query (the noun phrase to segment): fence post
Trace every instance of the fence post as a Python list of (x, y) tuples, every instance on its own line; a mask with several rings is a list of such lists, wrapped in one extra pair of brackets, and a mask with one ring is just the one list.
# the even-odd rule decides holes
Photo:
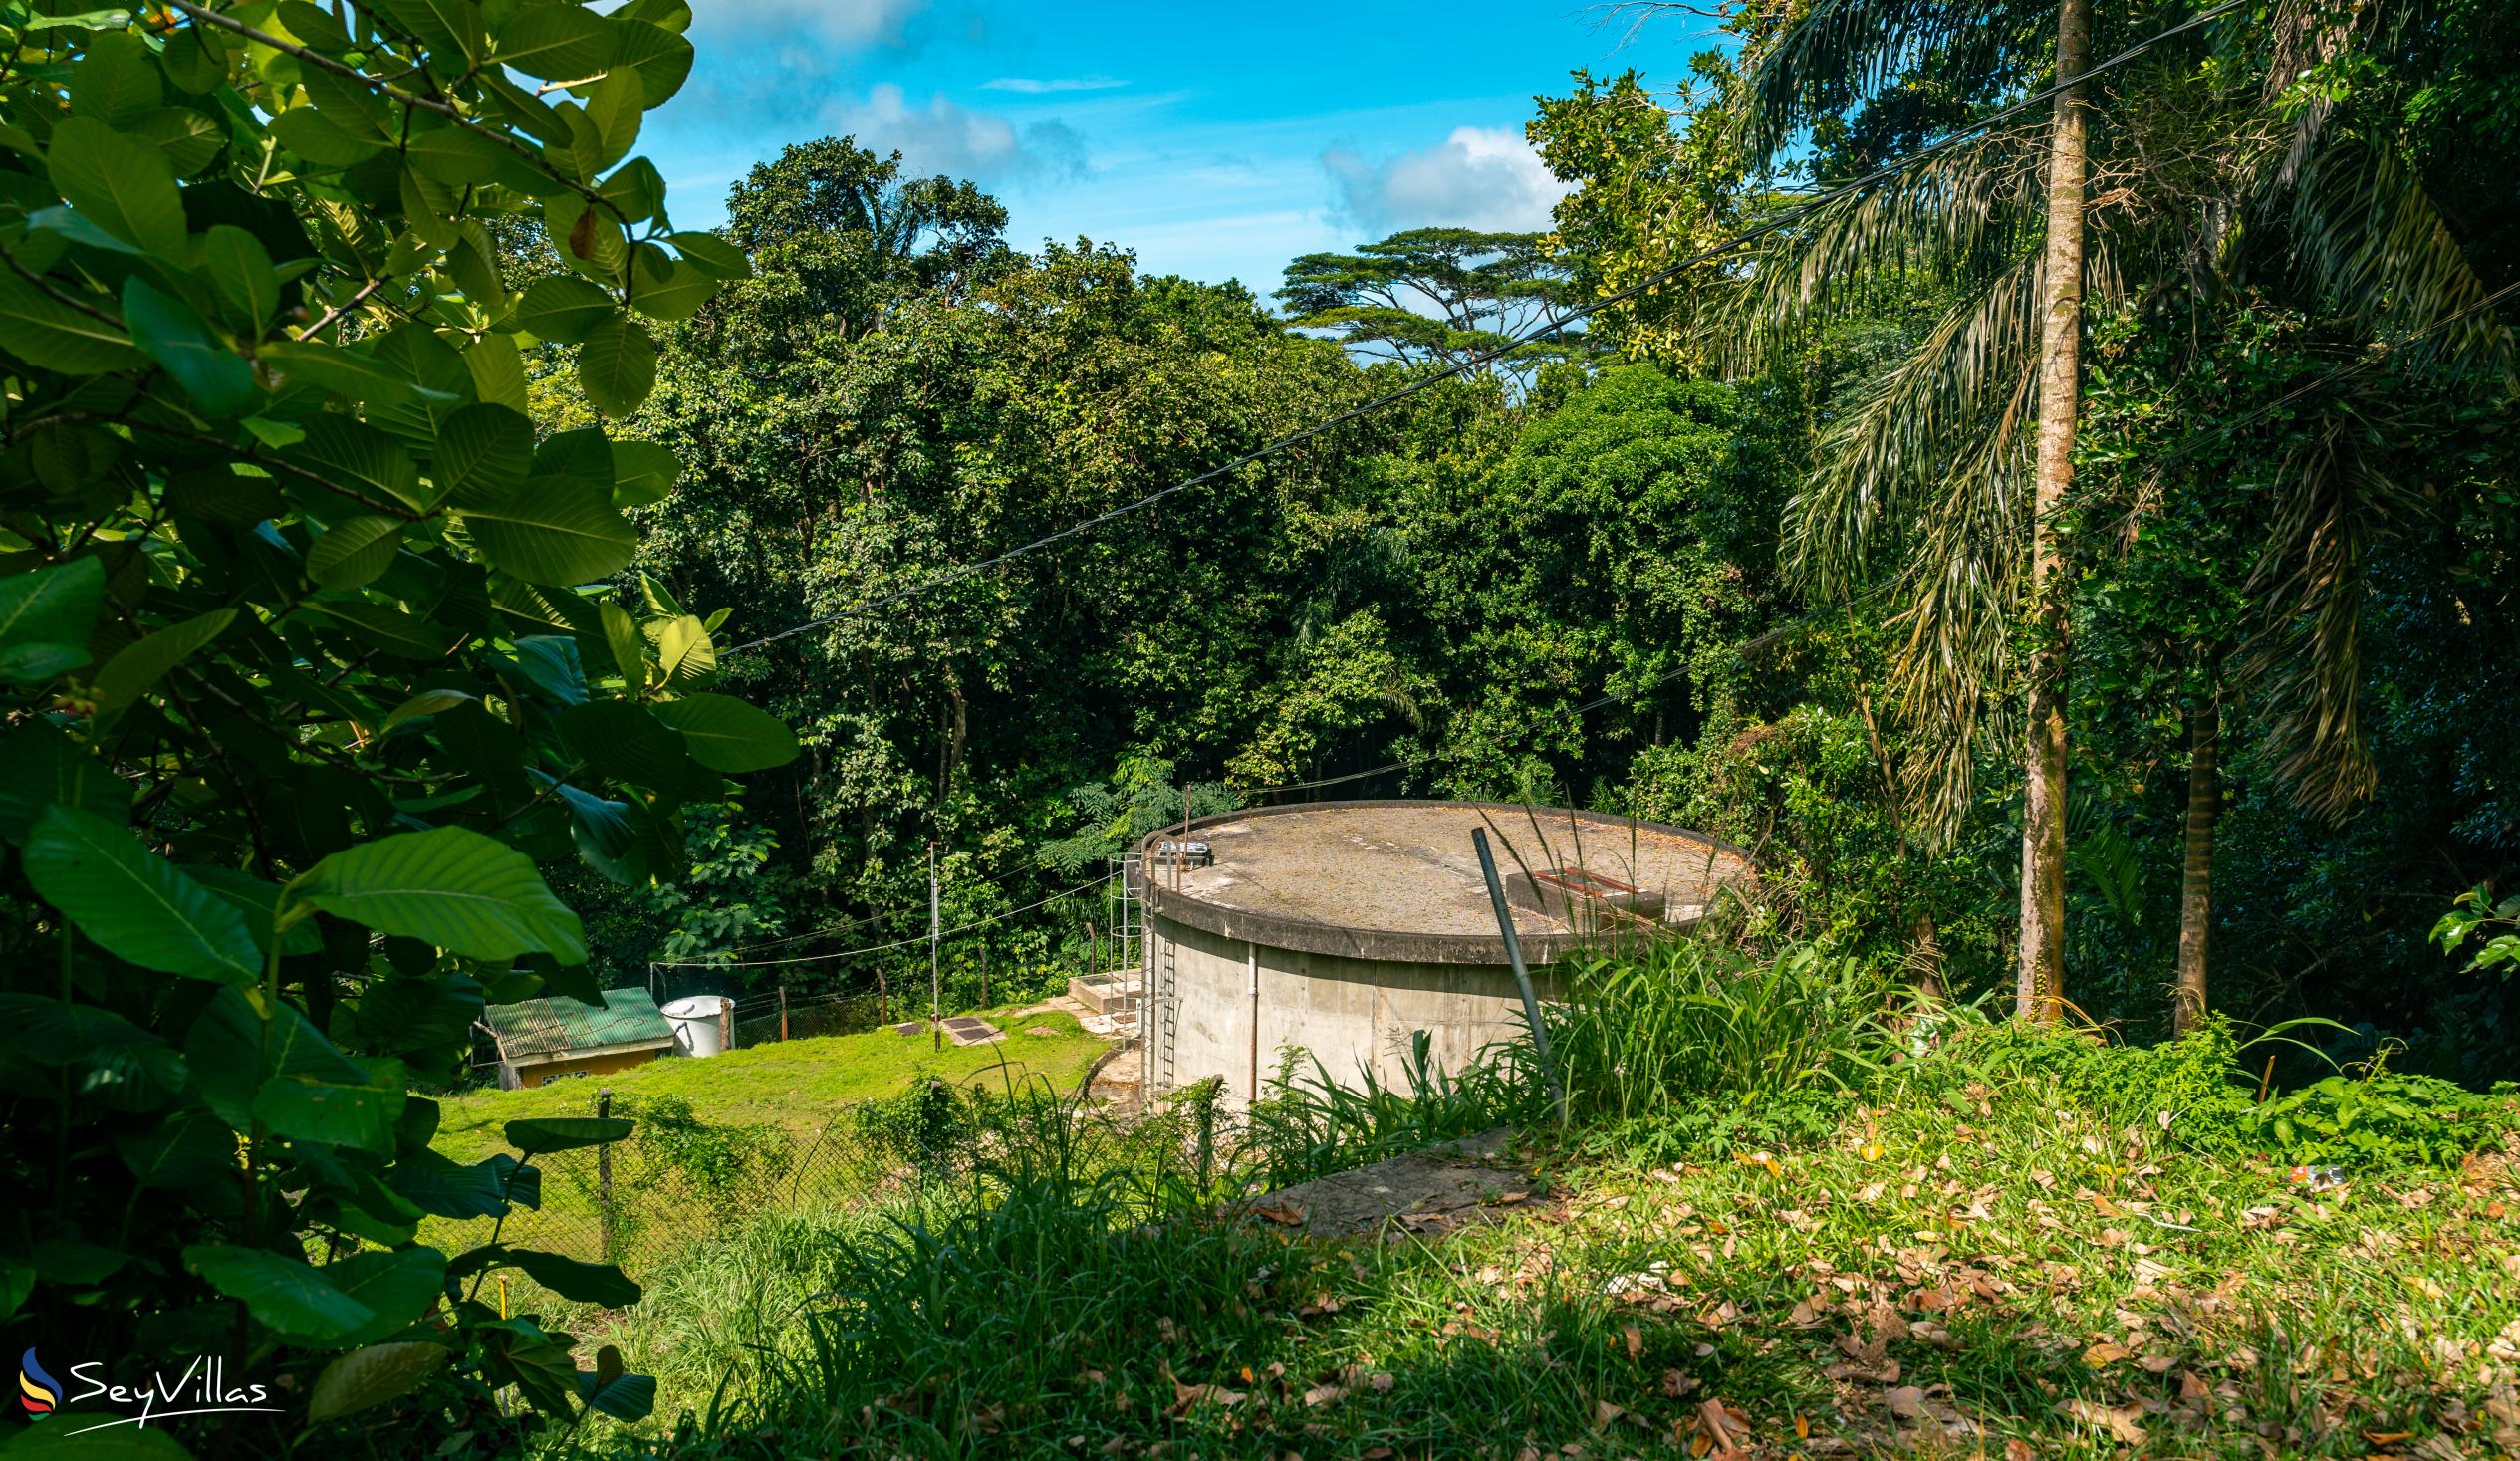
[(783, 981), (779, 987), (780, 1023), (780, 1040), (783, 1044), (790, 1039), (787, 994)]
[[(598, 1143), (598, 1199), (601, 1251), (600, 1262), (611, 1263), (618, 1260), (611, 1150), (613, 1142)], [(610, 1087), (599, 1090), (597, 1112), (598, 1119), (608, 1118), (613, 1096)]]
[(719, 1021), (721, 1028), (721, 1053), (732, 1051), (735, 1047), (732, 1035), (732, 1026), (731, 1013), (734, 1002), (731, 998), (721, 996), (719, 1011)]

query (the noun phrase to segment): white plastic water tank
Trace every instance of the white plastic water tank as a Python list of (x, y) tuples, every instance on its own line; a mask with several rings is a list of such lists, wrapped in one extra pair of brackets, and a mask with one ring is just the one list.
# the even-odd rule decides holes
[(677, 1048), (682, 1055), (693, 1057), (714, 1057), (724, 1050), (721, 1013), (733, 1004), (732, 1000), (722, 996), (697, 995), (677, 999), (662, 1006), (659, 1011), (669, 1022)]

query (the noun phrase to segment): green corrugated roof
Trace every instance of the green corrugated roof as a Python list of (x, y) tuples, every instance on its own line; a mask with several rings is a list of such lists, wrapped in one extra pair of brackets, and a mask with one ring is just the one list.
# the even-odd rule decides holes
[(504, 1061), (671, 1039), (671, 1029), (644, 987), (604, 991), (605, 1006), (599, 1010), (572, 998), (537, 999), (487, 1009), (486, 1014)]

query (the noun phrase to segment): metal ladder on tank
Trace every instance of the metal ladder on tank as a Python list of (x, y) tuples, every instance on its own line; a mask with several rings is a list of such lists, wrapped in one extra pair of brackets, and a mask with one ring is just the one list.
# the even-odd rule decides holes
[(1150, 1047), (1148, 1055), (1147, 1088), (1152, 1095), (1167, 1092), (1175, 1088), (1177, 1077), (1177, 1041), (1178, 1007), (1175, 976), (1175, 944), (1166, 938), (1162, 942), (1156, 961), (1160, 974), (1150, 971), (1148, 983), (1160, 982), (1154, 1000), (1155, 1020), (1160, 1042), (1159, 1047)]

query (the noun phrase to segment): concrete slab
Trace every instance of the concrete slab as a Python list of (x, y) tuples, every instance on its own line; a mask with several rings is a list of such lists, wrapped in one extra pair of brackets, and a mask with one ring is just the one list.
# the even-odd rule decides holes
[(1549, 1201), (1533, 1198), (1531, 1172), (1509, 1155), (1510, 1132), (1502, 1128), (1276, 1191), (1236, 1205), (1234, 1209), (1264, 1221), (1324, 1237), (1370, 1236), (1393, 1225), (1431, 1237), (1509, 1212), (1524, 1213)]

